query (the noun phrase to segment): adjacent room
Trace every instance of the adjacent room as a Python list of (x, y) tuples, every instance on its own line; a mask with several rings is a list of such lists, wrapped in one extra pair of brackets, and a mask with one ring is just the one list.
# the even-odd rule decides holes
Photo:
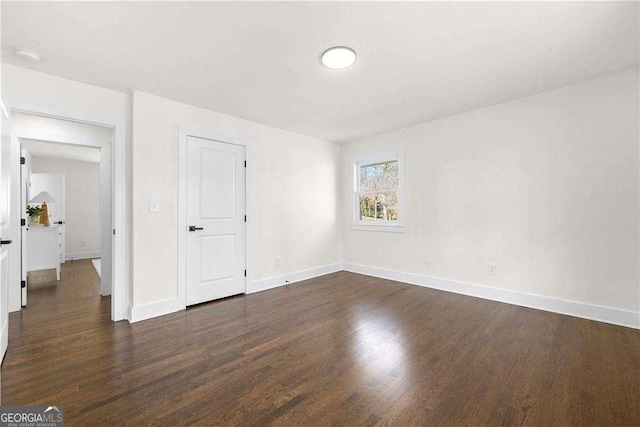
[(29, 413), (68, 425), (488, 425), (640, 425), (640, 2), (555, 2), (175, 2), (1, 2), (0, 289), (0, 421)]
[[(27, 205), (32, 208), (26, 225), (27, 243), (25, 250), (27, 254), (26, 271), (30, 272), (46, 270), (49, 264), (46, 260), (52, 257), (53, 251), (46, 253), (47, 241), (39, 238), (47, 230), (60, 237), (51, 240), (56, 242), (58, 258), (57, 264), (82, 260), (87, 260), (75, 263), (94, 268), (99, 279), (101, 272), (100, 227), (100, 150), (95, 148), (72, 146), (45, 141), (22, 139), (22, 153), (25, 160)], [(43, 203), (39, 203), (39, 195), (49, 198), (50, 202), (47, 206), (49, 221), (41, 220)], [(26, 287), (28, 291), (32, 287), (27, 275)], [(56, 264), (58, 272), (62, 268)], [(46, 277), (52, 278), (48, 272)]]
[[(94, 302), (110, 293), (111, 241), (110, 202), (110, 166), (108, 150), (105, 156), (103, 147), (111, 146), (112, 133), (110, 129), (69, 121), (22, 113), (13, 113), (11, 123), (11, 134), (16, 138), (20, 154), (19, 187), (18, 196), (22, 203), (22, 207), (12, 206), (22, 215), (20, 227), (20, 271), (10, 271), (8, 298), (9, 311), (20, 310), (32, 303), (46, 303), (52, 290), (62, 290), (67, 281), (61, 273), (81, 271), (96, 284), (95, 290), (88, 286), (78, 285), (82, 291), (93, 295)], [(65, 290), (65, 294), (76, 295), (77, 291)], [(103, 257), (106, 275), (102, 279)]]

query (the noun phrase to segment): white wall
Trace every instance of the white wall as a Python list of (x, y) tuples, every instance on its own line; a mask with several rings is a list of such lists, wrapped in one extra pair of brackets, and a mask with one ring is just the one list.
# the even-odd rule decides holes
[[(334, 144), (165, 99), (134, 91), (133, 104), (133, 261), (133, 309), (177, 299), (178, 142), (180, 126), (192, 131), (200, 131), (250, 142), (249, 174), (253, 183), (252, 197), (253, 213), (250, 217), (252, 233), (252, 265), (248, 266), (253, 283), (249, 283), (249, 292), (261, 287), (261, 280), (323, 266), (337, 264), (342, 260), (338, 200), (338, 170), (340, 146)], [(149, 200), (159, 200), (161, 207), (160, 213), (149, 214)], [(281, 267), (274, 266), (275, 255), (282, 257)]]
[(53, 141), (72, 137), (79, 144), (94, 145), (98, 144), (103, 145), (111, 144), (113, 136), (112, 129), (75, 122), (55, 119), (39, 116), (14, 112), (11, 116), (11, 129), (12, 133), (20, 135), (27, 134), (34, 131), (49, 136)]
[[(130, 116), (131, 97), (125, 94), (4, 64), (2, 70), (2, 85), (13, 104), (47, 106), (72, 116), (79, 112), (92, 115), (127, 120), (132, 139), (135, 120), (135, 151), (132, 144), (128, 144), (130, 170), (136, 169), (136, 180), (128, 185), (133, 191), (128, 194), (133, 213), (129, 221), (130, 233), (135, 220), (135, 232), (130, 241), (137, 249), (127, 257), (135, 268), (132, 287), (136, 305), (144, 305), (173, 298), (176, 292), (177, 272), (177, 146), (179, 126), (242, 138), (251, 141), (252, 173), (255, 182), (253, 204), (256, 218), (251, 218), (254, 236), (251, 249), (254, 255), (250, 268), (254, 283), (249, 283), (249, 291), (259, 289), (272, 279), (278, 282), (289, 274), (341, 262), (341, 251), (338, 202), (335, 197), (338, 181), (339, 146), (303, 136), (144, 94), (136, 93), (136, 113)], [(161, 201), (161, 214), (148, 215), (148, 201), (151, 197)], [(281, 267), (274, 267), (274, 256), (282, 257)], [(301, 200), (307, 203), (293, 203)]]
[(54, 107), (62, 111), (81, 112), (97, 116), (115, 117), (126, 120), (129, 118), (130, 95), (123, 93), (26, 69), (3, 63), (2, 68), (2, 86), (12, 105), (16, 105), (21, 101), (34, 104)]
[[(129, 184), (135, 194), (130, 227), (135, 220), (133, 262), (135, 305), (139, 307), (175, 298), (177, 278), (177, 143), (179, 126), (251, 141), (253, 189), (253, 280), (249, 290), (299, 271), (344, 261), (422, 275), (473, 283), (493, 289), (510, 290), (634, 312), (639, 311), (639, 269), (638, 73), (637, 69), (359, 141), (340, 147), (329, 143), (141, 93), (134, 94), (135, 147), (128, 144), (130, 167), (135, 170), (135, 181)], [(402, 145), (406, 150), (407, 180), (407, 233), (401, 234), (350, 231), (347, 208), (338, 216), (341, 206), (348, 207), (348, 159), (354, 155)], [(2, 85), (9, 98), (127, 120), (131, 131), (129, 95), (2, 64)], [(148, 199), (161, 200), (161, 214), (148, 214)], [(488, 262), (498, 264), (498, 277), (487, 276)], [(274, 267), (274, 256), (282, 256), (282, 267)], [(433, 268), (425, 269), (424, 258), (433, 259)], [(342, 197), (336, 200), (336, 186), (343, 188)], [(307, 190), (318, 195), (311, 202)]]
[[(638, 313), (640, 300), (639, 283), (639, 108), (638, 68), (586, 82), (373, 137), (345, 145), (342, 155), (343, 201), (345, 207), (350, 206), (350, 159), (358, 155), (400, 146), (406, 149), (406, 233), (352, 231), (349, 226), (349, 208), (343, 214), (343, 252), (345, 262), (458, 281)], [(498, 264), (498, 276), (487, 275), (487, 263)], [(425, 268), (425, 258), (432, 258), (432, 269)]]
[[(93, 255), (100, 252), (100, 167), (99, 163), (58, 158), (31, 156), (31, 173), (58, 173), (65, 174), (65, 230), (66, 234), (65, 238), (67, 259)], [(86, 246), (81, 245), (82, 240), (86, 241)]]

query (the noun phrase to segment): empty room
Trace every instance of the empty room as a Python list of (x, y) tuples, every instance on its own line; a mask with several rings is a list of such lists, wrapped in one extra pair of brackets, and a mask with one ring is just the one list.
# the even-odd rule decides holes
[(461, 425), (640, 426), (640, 1), (215, 2), (142, 2), (1, 1), (0, 288), (0, 426), (107, 425), (456, 426)]

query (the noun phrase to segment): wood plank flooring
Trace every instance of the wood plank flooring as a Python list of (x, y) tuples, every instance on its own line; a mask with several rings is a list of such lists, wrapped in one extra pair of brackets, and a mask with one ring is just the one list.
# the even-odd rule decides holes
[(10, 405), (64, 405), (67, 425), (323, 425), (533, 425), (537, 426), (572, 425), (640, 426), (640, 331), (343, 272), (256, 294), (225, 299), (133, 325), (109, 320), (110, 300), (99, 295), (99, 279), (88, 259), (64, 264), (61, 282), (56, 285), (50, 272), (32, 277), (27, 309), (11, 315), (9, 349), (2, 367), (2, 403)]

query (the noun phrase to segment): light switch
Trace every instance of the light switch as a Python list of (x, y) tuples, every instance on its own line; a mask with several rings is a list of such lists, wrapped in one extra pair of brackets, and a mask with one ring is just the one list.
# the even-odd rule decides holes
[(160, 205), (159, 201), (155, 200), (150, 200), (149, 203), (149, 212), (152, 213), (159, 213), (160, 211)]
[(497, 276), (498, 272), (498, 270), (497, 272), (498, 266), (495, 264), (488, 264), (488, 274), (493, 276)]

